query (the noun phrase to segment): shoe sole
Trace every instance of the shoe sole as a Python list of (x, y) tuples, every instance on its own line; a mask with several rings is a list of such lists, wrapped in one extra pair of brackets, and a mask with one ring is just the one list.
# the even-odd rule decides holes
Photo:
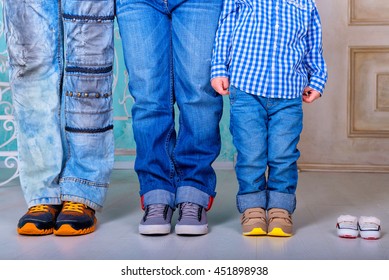
[(280, 228), (276, 228), (272, 229), (270, 232), (269, 231), (267, 235), (269, 236), (280, 237), (291, 237), (292, 235), (291, 233), (287, 233), (285, 232)]
[(23, 235), (47, 235), (52, 234), (54, 230), (53, 228), (47, 229), (39, 229), (32, 223), (27, 223), (22, 227), (17, 229), (18, 234)]
[(354, 239), (358, 237), (358, 231), (353, 229), (342, 229), (338, 228), (337, 231), (338, 236), (342, 238), (350, 239)]
[(380, 232), (378, 231), (372, 231), (367, 230), (363, 231), (360, 231), (360, 234), (361, 238), (368, 240), (376, 240), (380, 238)]
[(255, 228), (249, 232), (243, 232), (243, 235), (246, 236), (262, 236), (267, 235), (267, 232), (265, 231), (261, 228)]
[(91, 233), (95, 231), (95, 226), (93, 226), (89, 228), (84, 229), (76, 230), (69, 225), (65, 224), (66, 225), (62, 225), (58, 230), (54, 230), (54, 234), (58, 236), (72, 236), (83, 235)]
[(171, 225), (169, 224), (165, 225), (139, 225), (139, 233), (145, 235), (165, 235), (170, 233), (171, 231)]
[(96, 225), (96, 217), (94, 220), (94, 224), (93, 226), (88, 228), (82, 229), (77, 230), (68, 224), (63, 224), (60, 228), (56, 230), (54, 228), (54, 235), (61, 236), (72, 236), (83, 235), (91, 233), (95, 231)]
[(204, 225), (176, 225), (175, 229), (175, 233), (178, 235), (203, 235), (208, 233), (208, 224)]

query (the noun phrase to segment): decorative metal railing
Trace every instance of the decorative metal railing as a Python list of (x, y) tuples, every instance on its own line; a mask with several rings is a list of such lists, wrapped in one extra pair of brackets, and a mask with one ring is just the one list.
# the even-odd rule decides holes
[[(0, 141), (0, 171), (3, 167), (12, 171), (10, 176), (7, 171), (7, 178), (3, 180), (4, 175), (0, 177), (0, 186), (4, 185), (14, 179), (18, 177), (19, 172), (17, 156), (16, 143), (16, 137), (17, 131), (14, 120), (13, 115), (13, 108), (11, 102), (6, 100), (6, 96), (11, 94), (10, 91), (9, 83), (5, 82), (0, 82), (0, 131), (3, 130), (4, 139)], [(7, 148), (9, 147), (15, 147), (13, 148)]]

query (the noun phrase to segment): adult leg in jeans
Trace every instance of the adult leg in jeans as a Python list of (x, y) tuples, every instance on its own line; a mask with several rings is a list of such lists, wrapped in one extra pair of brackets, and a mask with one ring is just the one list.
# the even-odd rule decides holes
[(40, 205), (61, 205), (58, 177), (62, 167), (63, 155), (60, 127), (60, 107), (62, 71), (62, 33), (59, 15), (60, 2), (53, 0), (32, 1), (12, 0), (5, 0), (4, 5), (7, 42), (10, 66), (10, 81), (13, 97), (14, 115), (16, 119), (20, 178), (21, 185), (27, 205), (34, 211), (34, 216), (44, 214), (42, 220), (36, 223), (30, 223), (22, 218), (18, 228), (20, 234), (47, 234), (53, 231), (53, 218), (59, 210), (55, 207), (51, 210), (40, 208)]
[(129, 78), (129, 90), (135, 100), (132, 108), (133, 130), (137, 148), (137, 156), (135, 162), (135, 168), (140, 184), (140, 193), (145, 213), (149, 213), (154, 217), (148, 218), (144, 217), (139, 227), (139, 232), (143, 234), (165, 234), (170, 232), (171, 228), (170, 222), (172, 213), (175, 206), (175, 168), (172, 156), (172, 151), (175, 145), (176, 137), (174, 118), (174, 97), (171, 49), (171, 22), (170, 17), (166, 10), (166, 4), (162, 1), (141, 1), (119, 0), (117, 4), (117, 17), (123, 45), (123, 51)]
[[(53, 144), (61, 141), (59, 130), (59, 93), (62, 87), (62, 49), (63, 44), (62, 33), (62, 17), (65, 21), (66, 63), (66, 73), (63, 87), (66, 94), (66, 140), (65, 144), (67, 149), (65, 166), (60, 176), (61, 190), (55, 180), (55, 195), (51, 194), (53, 188), (26, 183), (25, 191), (26, 197), (35, 196), (38, 208), (30, 208), (26, 219), (35, 219), (38, 214), (43, 220), (20, 234), (47, 234), (52, 232), (54, 222), (59, 235), (75, 235), (88, 233), (94, 230), (95, 221), (94, 211), (101, 209), (105, 196), (113, 163), (112, 102), (113, 21), (114, 13), (113, 0), (101, 1), (66, 1), (40, 1), (21, 1), (20, 5), (7, 3), (6, 8), (8, 27), (8, 44), (10, 51), (10, 64), (15, 66), (11, 68), (11, 81), (15, 80), (14, 90), (16, 113), (20, 127), (26, 126), (26, 131), (33, 131), (26, 138), (20, 138), (21, 177), (23, 186), (25, 156), (32, 147), (23, 148), (26, 142), (38, 147), (44, 155), (54, 155), (59, 157), (62, 164), (62, 147)], [(33, 119), (41, 124), (49, 123), (50, 129), (42, 129), (36, 134), (37, 128), (28, 123)], [(48, 91), (52, 95), (37, 95), (29, 83), (31, 80), (42, 93)], [(59, 209), (47, 205), (59, 203), (66, 201), (61, 214), (57, 219)], [(30, 163), (39, 160), (39, 154), (35, 153), (30, 156)], [(44, 175), (51, 170), (49, 165), (41, 168)], [(32, 135), (45, 140), (34, 144)], [(36, 106), (31, 103), (31, 96), (38, 100)], [(57, 128), (56, 138), (47, 132), (56, 133), (52, 126)], [(61, 169), (61, 163), (55, 174), (56, 179)], [(27, 77), (19, 83), (18, 76)], [(34, 177), (39, 178), (38, 172), (34, 172)], [(54, 91), (50, 85), (57, 85)], [(82, 215), (72, 215), (82, 211)], [(56, 102), (51, 102), (57, 96)], [(51, 112), (56, 118), (51, 118)], [(28, 75), (35, 78), (30, 80)]]
[[(219, 130), (219, 124), (222, 113), (222, 97), (213, 90), (210, 84), (210, 60), (222, 1), (190, 0), (192, 1), (170, 1), (170, 8), (172, 12), (172, 45), (174, 80), (174, 89), (177, 105), (180, 111), (178, 135), (173, 155), (176, 168), (177, 180), (176, 204), (180, 206), (180, 213), (175, 230), (177, 234), (207, 233), (205, 210), (209, 210), (213, 199), (216, 194), (216, 175), (211, 165), (219, 154), (221, 145)], [(199, 210), (204, 216), (202, 226), (194, 220), (184, 218), (188, 213), (192, 212), (192, 204), (199, 205)]]
[[(215, 195), (216, 177), (210, 166), (220, 151), (220, 139), (218, 125), (221, 116), (222, 104), (221, 98), (215, 95), (209, 84), (209, 67), (214, 34), (221, 6), (209, 1), (143, 1), (117, 0), (117, 14), (120, 31), (123, 42), (124, 56), (129, 75), (129, 89), (135, 100), (132, 111), (134, 136), (137, 144), (137, 155), (135, 167), (140, 183), (140, 194), (147, 214), (160, 211), (162, 217), (154, 220), (158, 224), (167, 222), (150, 233), (170, 233), (171, 209), (185, 202), (193, 203), (204, 209), (209, 207), (210, 198)], [(178, 138), (175, 128), (175, 118), (174, 105), (176, 101), (180, 112)], [(152, 205), (165, 205), (154, 211), (149, 209)], [(183, 188), (179, 193), (176, 187)], [(152, 228), (154, 222), (150, 219)]]
[[(88, 233), (94, 231), (96, 220), (93, 211), (102, 209), (108, 187), (114, 159), (112, 92), (113, 64), (113, 51), (114, 0), (93, 0), (87, 1), (63, 0), (63, 11), (65, 54), (65, 65), (63, 91), (65, 102), (65, 139), (68, 150), (66, 154), (66, 163), (60, 177), (61, 199), (65, 202), (64, 207), (56, 222), (55, 235), (75, 235)], [(76, 213), (80, 209), (85, 213), (81, 219)]]

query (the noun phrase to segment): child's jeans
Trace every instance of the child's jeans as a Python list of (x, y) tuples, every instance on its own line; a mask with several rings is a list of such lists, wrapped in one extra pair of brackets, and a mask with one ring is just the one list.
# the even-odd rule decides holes
[(291, 99), (267, 98), (245, 93), (234, 87), (230, 87), (231, 114), (230, 129), (237, 152), (236, 172), (239, 185), (239, 191), (237, 195), (237, 208), (242, 214), (246, 209), (258, 207), (266, 209), (281, 208), (293, 213), (296, 206), (296, 198), (295, 193), (298, 179), (297, 162), (300, 154), (297, 147), (302, 129), (302, 123), (303, 115), (301, 98)]
[[(122, 41), (125, 60), (129, 76), (129, 90), (135, 100), (132, 110), (134, 135), (137, 146), (137, 153), (135, 167), (140, 183), (140, 192), (144, 205), (159, 203), (167, 204), (174, 208), (177, 204), (187, 201), (207, 207), (215, 194), (216, 182), (216, 175), (211, 165), (219, 154), (221, 145), (219, 130), (219, 123), (222, 113), (222, 99), (210, 86), (210, 64), (215, 33), (223, 0), (173, 0), (165, 1), (145, 0), (141, 1), (127, 0), (117, 0), (117, 17)], [(175, 124), (175, 103), (179, 109), (178, 124)]]
[(7, 39), (10, 67), (10, 79), (18, 137), (20, 180), (26, 201), (29, 207), (39, 204), (59, 204), (64, 200), (78, 201), (98, 210), (103, 206), (113, 164), (114, 154), (112, 122), (112, 84), (114, 0), (87, 0), (83, 1), (71, 0), (5, 0), (4, 7)]

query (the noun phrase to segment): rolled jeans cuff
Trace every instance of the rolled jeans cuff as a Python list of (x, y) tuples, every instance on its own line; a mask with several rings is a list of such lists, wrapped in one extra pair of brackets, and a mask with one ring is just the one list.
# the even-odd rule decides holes
[(164, 204), (168, 205), (173, 209), (175, 209), (175, 194), (171, 192), (161, 189), (157, 189), (155, 190), (149, 191), (142, 195), (141, 198), (142, 209), (145, 209), (146, 206), (153, 204)]
[(242, 213), (246, 210), (250, 208), (261, 208), (266, 209), (267, 205), (267, 195), (266, 191), (260, 191), (258, 192), (245, 194), (237, 195), (237, 206), (240, 213)]
[(268, 193), (268, 202), (267, 209), (275, 208), (279, 208), (287, 210), (291, 215), (294, 211), (296, 207), (296, 198), (295, 194), (282, 193), (278, 192), (270, 191)]
[(208, 194), (194, 187), (188, 186), (182, 186), (177, 188), (176, 205), (181, 204), (179, 203), (189, 202), (197, 204), (203, 207), (207, 210), (209, 210), (212, 206), (213, 200), (214, 198)]
[(84, 204), (93, 209), (97, 211), (101, 211), (103, 207), (104, 202), (108, 188), (108, 186), (100, 186), (93, 184), (88, 184), (88, 181), (81, 181), (77, 178), (63, 178), (60, 183), (61, 191), (61, 197), (62, 201), (70, 201)]
[(61, 205), (62, 203), (62, 201), (59, 194), (58, 193), (58, 197), (49, 197), (34, 199), (28, 202), (28, 208), (38, 205), (42, 204), (49, 205)]

